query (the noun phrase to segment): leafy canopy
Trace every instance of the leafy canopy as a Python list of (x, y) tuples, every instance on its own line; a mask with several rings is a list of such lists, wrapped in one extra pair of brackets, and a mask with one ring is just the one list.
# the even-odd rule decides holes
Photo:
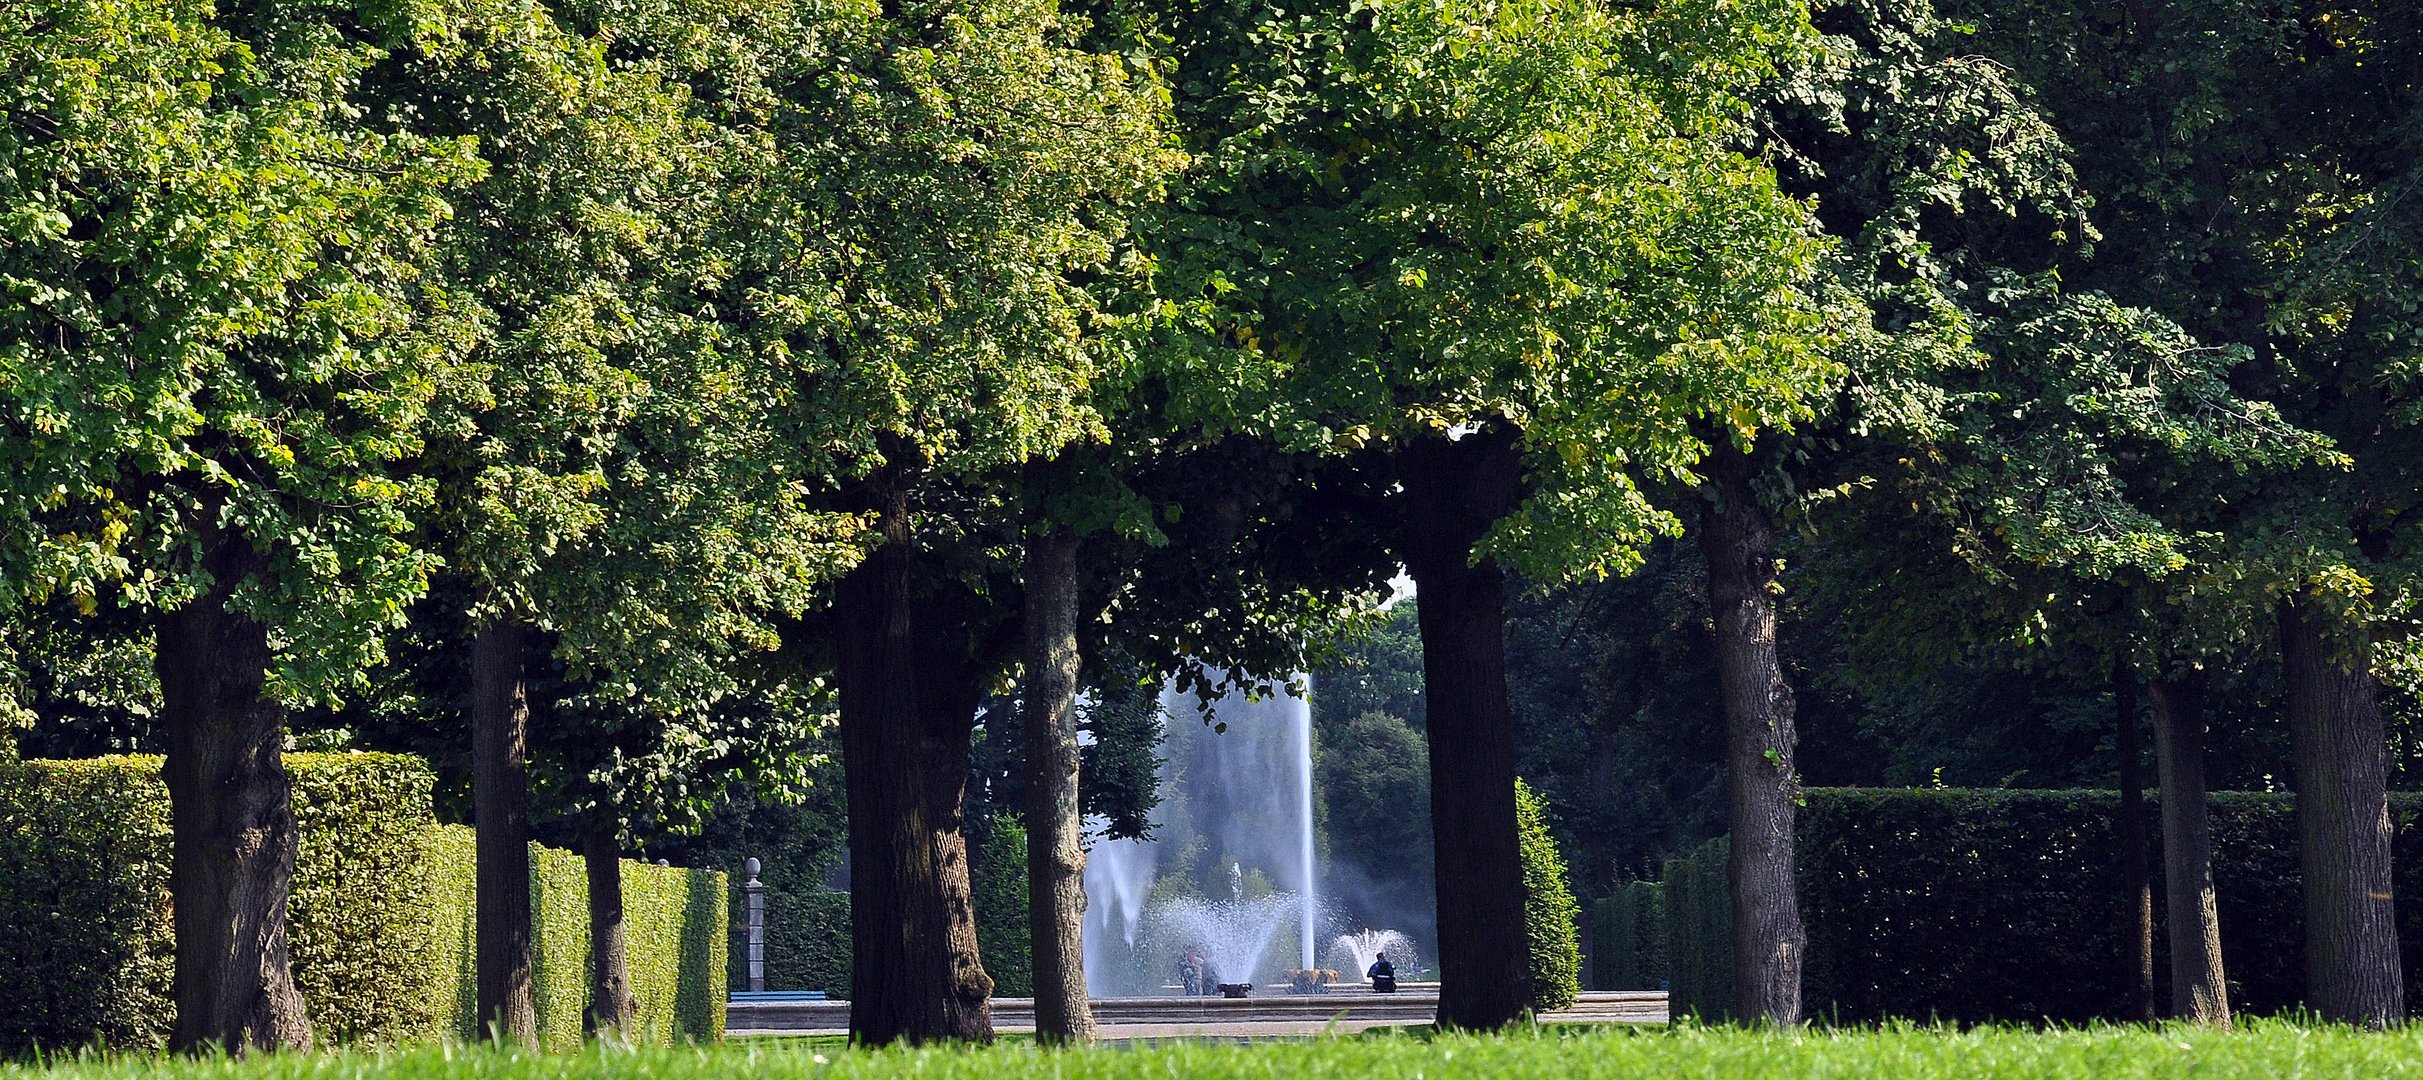
[(1744, 439), (1802, 418), (1839, 366), (1825, 354), (1845, 307), (1818, 279), (1826, 244), (1806, 206), (1779, 191), (1768, 163), (1746, 152), (1749, 92), (1811, 38), (1797, 4), (1692, 2), (1628, 8), (1535, 1), (1329, 4), (1236, 1), (1193, 6), (1175, 27), (1181, 126), (1200, 161), (1156, 226), (1170, 316), (1201, 331), (1193, 346), (1168, 350), (1161, 364), (1225, 367), (1230, 381), (1204, 380), (1171, 411), (1303, 446), (1340, 451), (1401, 443), (1498, 419), (1520, 428), (1530, 491), (1487, 543), (1491, 551), (1539, 581), (1625, 569), (1649, 539), (1680, 524), (1643, 494), (1643, 482), (1686, 478), (1712, 438)]

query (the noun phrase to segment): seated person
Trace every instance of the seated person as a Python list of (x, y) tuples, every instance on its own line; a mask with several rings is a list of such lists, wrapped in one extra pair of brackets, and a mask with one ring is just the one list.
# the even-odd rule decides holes
[(1396, 990), (1395, 971), (1385, 953), (1380, 953), (1367, 971), (1367, 976), (1371, 981), (1371, 987), (1374, 992), (1392, 993)]
[(1189, 946), (1178, 962), (1182, 992), (1191, 996), (1209, 994), (1211, 990), (1206, 974), (1207, 965), (1200, 949)]

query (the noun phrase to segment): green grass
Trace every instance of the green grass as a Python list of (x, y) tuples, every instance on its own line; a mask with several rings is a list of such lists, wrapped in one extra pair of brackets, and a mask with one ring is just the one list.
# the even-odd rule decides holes
[(1556, 1030), (1491, 1037), (1393, 1034), (1252, 1044), (1181, 1042), (1051, 1054), (1024, 1043), (981, 1049), (854, 1051), (835, 1044), (758, 1040), (707, 1048), (587, 1052), (577, 1056), (544, 1056), (459, 1048), (381, 1055), (346, 1053), (234, 1061), (97, 1056), (0, 1067), (0, 1080), (349, 1080), (690, 1080), (727, 1077), (766, 1080), (914, 1077), (920, 1080), (1147, 1077), (1224, 1078), (1418, 1077), (1423, 1079), (1517, 1077), (1810, 1077), (1814, 1078), (1977, 1077), (2423, 1077), (2423, 1028), (2373, 1035), (2335, 1027), (2264, 1021), (2227, 1034), (2168, 1027), (2038, 1031), (1988, 1027), (1961, 1032), (1921, 1027), (1777, 1034), (1723, 1029)]

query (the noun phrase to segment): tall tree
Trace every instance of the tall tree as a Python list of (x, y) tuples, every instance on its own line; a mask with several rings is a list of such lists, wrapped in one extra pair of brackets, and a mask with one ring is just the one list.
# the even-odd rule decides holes
[(444, 193), (475, 169), (462, 145), (366, 131), (347, 101), (388, 36), (357, 33), (349, 11), (328, 8), (277, 21), (219, 20), (203, 4), (107, 5), (66, 1), (37, 5), (0, 32), (10, 133), (0, 137), (0, 196), (10, 208), (0, 249), (0, 387), (0, 605), (63, 595), (88, 612), (105, 603), (153, 613), (171, 809), (178, 1049), (308, 1046), (311, 1032), (289, 970), (284, 920), (297, 840), (282, 757), (286, 706), (343, 694), (379, 656), (379, 632), (423, 585), (432, 560), (400, 539), (428, 487), (388, 475), (388, 462), (414, 447), (430, 390), (454, 359), (442, 320), (415, 323), (412, 265), (444, 212)]
[[(1733, 852), (1737, 933), (1759, 948), (1736, 951), (1737, 987), (1744, 1016), (1795, 1019), (1797, 923), (1789, 920), (1792, 700), (1772, 644), (1773, 514), (1859, 505), (1881, 480), (1885, 497), (1945, 518), (1936, 543), (1989, 579), (1956, 587), (1961, 594), (2016, 574), (2075, 604), (2111, 594), (2115, 578), (2158, 579), (2185, 567), (2187, 541), (2212, 514), (2208, 488), (2181, 489), (2174, 479), (2204, 461), (2243, 469), (2329, 459), (2314, 436), (2282, 424), (2276, 410), (2235, 396), (2223, 380), (2240, 352), (2207, 349), (2159, 315), (2065, 287), (2063, 268), (2091, 251), (2090, 196), (2056, 121), (2008, 67), (1975, 56), (1969, 27), (1917, 0), (1859, 0), (1820, 8), (1830, 47), (1775, 82), (1766, 130), (1791, 187), (1814, 195), (1829, 230), (1842, 238), (1833, 278), (1874, 312), (1866, 333), (1846, 339), (1847, 377), (1819, 423), (1756, 448), (1749, 463), (1711, 474), (1709, 592), (1717, 613), (1726, 678), (1737, 832)], [(1954, 598), (1899, 595), (1882, 621), (1906, 631), (1913, 609), (1990, 638), (2006, 631)], [(2102, 643), (2101, 655), (2072, 657), (2098, 671), (2127, 653), (2135, 620), (2079, 635)], [(1759, 843), (1743, 844), (1744, 810), (1765, 810), (1747, 821)], [(1848, 529), (1887, 528), (1836, 517)], [(2191, 654), (2175, 642), (2162, 655)]]
[[(728, 196), (751, 176), (753, 137), (691, 92), (682, 62), (614, 63), (604, 43), (645, 52), (685, 34), (731, 45), (733, 29), (505, 2), (465, 9), (463, 32), (422, 46), (440, 64), (385, 73), (371, 89), (389, 116), (407, 118), (419, 132), (477, 141), (491, 168), (458, 199), (430, 260), (429, 281), (475, 319), (469, 377), (448, 383), (419, 471), (436, 482), (438, 506), (423, 535), (444, 553), (470, 641), (473, 814), (479, 837), (478, 1007), (483, 1028), (506, 1041), (536, 1040), (530, 875), (531, 753), (545, 748), (531, 717), (552, 715), (557, 695), (533, 693), (531, 676), (561, 663), (572, 680), (633, 700), (622, 716), (695, 717), (731, 684), (718, 668), (777, 641), (768, 618), (798, 611), (816, 585), (856, 558), (856, 518), (812, 508), (773, 408), (783, 379), (716, 309), (746, 248)], [(592, 868), (611, 877), (618, 815), (609, 789), (590, 787)], [(608, 1027), (624, 1016), (608, 993)]]
[(1078, 537), (1069, 529), (1042, 522), (1030, 527), (1025, 564), (1024, 687), (1029, 877), (1028, 914), (1033, 953), (1037, 1038), (1047, 1044), (1089, 1044), (1095, 1033), (1083, 968), (1084, 854), (1079, 787), (1080, 760), (1075, 710), (1082, 663), (1078, 634)]
[[(1028, 715), (1052, 721), (1025, 731), (1025, 791), (1034, 875), (1030, 883), (1039, 1037), (1067, 1043), (1091, 1037), (1082, 967), (1082, 832), (1087, 811), (1099, 812), (1102, 837), (1148, 836), (1161, 711), (1155, 690), (1163, 677), (1197, 693), (1208, 723), (1223, 724), (1209, 704), (1233, 687), (1276, 693), (1285, 677), (1314, 665), (1383, 596), (1387, 562), (1358, 521), (1373, 502), (1367, 481), (1353, 465), (1311, 455), (1277, 453), (1267, 444), (1174, 427), (1152, 404), (1216, 374), (1141, 362), (1114, 367), (1097, 396), (1115, 433), (1109, 446), (1072, 446), (1053, 461), (1025, 469), (1022, 495), (1031, 508), (1021, 586), (1029, 633), (1026, 675), (1019, 688)], [(1094, 745), (1077, 749), (1076, 689), (1090, 672), (1097, 698), (1085, 721)], [(1045, 740), (1061, 740), (1066, 756), (1055, 761)], [(1045, 836), (1053, 833), (1062, 854), (1044, 852)], [(1053, 678), (1050, 663), (1065, 664), (1066, 678)]]
[(989, 538), (982, 516), (957, 512), (985, 498), (959, 484), (1102, 431), (1085, 393), (1099, 366), (1091, 322), (1102, 307), (1094, 289), (1142, 269), (1117, 255), (1125, 215), (1177, 162), (1162, 140), (1160, 92), (1149, 71), (1068, 45), (1073, 28), (1050, 2), (1002, 0), (973, 7), (914, 4), (846, 15), (780, 53), (772, 69), (729, 72), (711, 92), (745, 110), (766, 139), (734, 220), (754, 250), (734, 263), (749, 336), (790, 376), (781, 393), (803, 473), (846, 481), (824, 492), (830, 506), (861, 515), (875, 550), (835, 586), (822, 623), (832, 638), (853, 851), (853, 1038), (869, 1043), (991, 1037), (986, 978), (976, 952), (962, 798), (975, 706), (1000, 666), (990, 614), (972, 603), (951, 551), (958, 528)]
[(1717, 643), (1717, 668), (1726, 724), (1725, 759), (1730, 836), (1728, 868), (1736, 1015), (1750, 1020), (1793, 1025), (1802, 1018), (1801, 981), (1806, 942), (1796, 898), (1795, 819), (1797, 796), (1795, 701), (1777, 648), (1775, 522), (1752, 488), (1752, 460), (1736, 447), (1722, 446), (1712, 456), (1708, 471), (1712, 489), (1700, 522), (1699, 538), (1708, 566), (1708, 591)]
[(1403, 490), (1387, 528), (1420, 589), (1439, 898), (1442, 1024), (1496, 1028), (1525, 1009), (1512, 741), (1502, 648), (1503, 578), (1509, 568), (1538, 583), (1590, 577), (1637, 563), (1639, 547), (1679, 522), (1643, 495), (1642, 483), (1689, 475), (1709, 444), (1691, 425), (1705, 419), (1718, 439), (1742, 439), (1803, 414), (1802, 395), (1824, 384), (1828, 307), (1810, 286), (1822, 247), (1803, 206), (1779, 194), (1764, 163), (1734, 150), (1747, 138), (1744, 96), (1779, 56), (1804, 46), (1805, 23), (1793, 5), (1689, 3), (1620, 10), (1540, 4), (1445, 5), (1236, 2), (1188, 8), (1164, 19), (1177, 54), (1180, 126), (1202, 157), (1162, 226), (1168, 296), (1206, 332), (1201, 349), (1229, 355), (1238, 383), (1223, 402), (1178, 401), (1286, 445), (1379, 455)]
[(2202, 671), (2168, 665), (2150, 686), (2161, 797), (2173, 1015), (2198, 1025), (2229, 1027), (2230, 1013), (2211, 860), (2212, 848), (2207, 820), (2203, 746), (2205, 726)]
[(2231, 379), (2241, 390), (2279, 401), (2288, 421), (2329, 437), (2346, 458), (2295, 463), (2240, 479), (2206, 478), (2231, 504), (2230, 553), (2215, 596), (2235, 587), (2240, 637), (2273, 638), (2296, 659), (2290, 698), (2307, 917), (2308, 1003), (2326, 1016), (2379, 1026), (2404, 1017), (2390, 896), (2380, 725), (2373, 717), (2366, 642), (2405, 617), (2414, 572), (2416, 431), (2411, 366), (2417, 322), (2414, 200), (2423, 15), (2404, 3), (2188, 3), (2144, 0), (2096, 11), (2065, 4), (1980, 6), (1979, 45), (2029, 82), (2074, 145), (2108, 239), (2071, 279), (2170, 316), (2200, 340), (2247, 350)]
[(2117, 734), (2116, 745), (2120, 804), (2117, 835), (2120, 846), (2121, 882), (2129, 912), (2125, 935), (2128, 941), (2127, 962), (2131, 994), (2129, 1019), (2150, 1023), (2158, 1018), (2153, 944), (2154, 922), (2152, 880), (2147, 857), (2149, 839), (2146, 829), (2144, 806), (2143, 755), (2138, 714), (2138, 680), (2135, 668), (2124, 659), (2115, 661), (2111, 680)]

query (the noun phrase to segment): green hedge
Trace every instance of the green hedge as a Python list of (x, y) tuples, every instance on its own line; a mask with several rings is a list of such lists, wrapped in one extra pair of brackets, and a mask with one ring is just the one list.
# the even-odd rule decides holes
[[(101, 1043), (126, 1050), (163, 1046), (173, 1022), (173, 941), (169, 914), (167, 801), (156, 756), (0, 763), (0, 1052)], [(289, 754), (301, 838), (288, 915), (292, 963), (319, 1041), (378, 1047), (469, 1036), (473, 1029), (472, 941), (474, 865), (470, 829), (434, 825), (430, 810), (431, 773), (417, 758), (375, 754)], [(631, 924), (633, 978), (642, 1018), (661, 1039), (719, 1037), (722, 1027), (722, 874), (625, 863), (625, 905)], [(586, 888), (578, 857), (541, 847), (539, 860), (541, 1022), (551, 1047), (577, 1046), (586, 991)]]
[[(794, 881), (779, 867), (767, 864), (760, 878), (765, 887), (766, 927), (766, 984), (769, 989), (822, 990), (838, 1000), (850, 996), (853, 946), (848, 894), (811, 881)], [(729, 955), (733, 963), (732, 986), (745, 985), (745, 899), (740, 888), (732, 889)]]
[(1029, 997), (1033, 995), (1033, 963), (1028, 898), (1028, 838), (1025, 829), (1009, 814), (994, 814), (979, 837), (972, 866), (975, 909), (981, 958), (994, 984), (995, 996)]
[[(728, 960), (724, 916), (725, 875), (720, 872), (664, 867), (625, 859), (622, 869), (629, 972), (639, 1026), (659, 1043), (716, 1039), (722, 1033)], [(533, 845), (534, 983), (542, 1048), (557, 1051), (577, 1049), (583, 1041), (583, 1022), (590, 981), (586, 872), (582, 858), (573, 852)], [(476, 1007), (475, 985), (463, 982), (461, 1015), (470, 1016)], [(459, 850), (470, 851), (472, 830), (458, 826), (439, 827), (456, 834)], [(474, 873), (474, 862), (466, 860), (458, 866), (466, 880)]]
[(1568, 1007), (1578, 998), (1581, 961), (1578, 938), (1579, 907), (1569, 885), (1566, 867), (1545, 822), (1545, 804), (1527, 784), (1518, 779), (1516, 786), (1519, 842), (1524, 874), (1526, 939), (1528, 944), (1532, 1007), (1540, 1012)]
[[(1851, 1022), (1888, 1018), (2083, 1022), (2126, 1015), (2129, 979), (2116, 824), (2117, 795), (2108, 791), (1915, 789), (1811, 789), (1798, 827), (1800, 897), (1809, 943), (1803, 998), (1811, 1015)], [(2302, 986), (2302, 905), (2293, 804), (2287, 795), (2217, 792), (2210, 800), (2216, 886), (2233, 1008), (2254, 1015), (2297, 1008)], [(1730, 1002), (1729, 976), (1717, 987), (1718, 960), (1730, 967), (1721, 841), (1667, 866), (1670, 974), (1676, 1010), (1722, 1016)], [(2423, 987), (2423, 795), (2393, 794), (2398, 921), (2410, 1001)], [(2168, 971), (2157, 903), (2156, 971)], [(2159, 888), (2159, 849), (2148, 852)]]
[(1661, 883), (1648, 881), (1630, 881), (1619, 884), (1611, 894), (1594, 905), (1594, 950), (1591, 958), (1594, 987), (1601, 990), (1659, 990), (1664, 979), (1664, 903)]
[(157, 765), (124, 759), (26, 764), (0, 760), (0, 957), (0, 1050), (16, 1055), (36, 1046), (74, 1046), (98, 1040), (112, 1047), (165, 1046), (174, 1018), (165, 992), (173, 976), (173, 946), (167, 904), (169, 855), (167, 805), (157, 788)]
[(1663, 867), (1664, 938), (1663, 975), (1668, 985), (1670, 1015), (1719, 1020), (1731, 1017), (1734, 1003), (1728, 878), (1729, 843), (1720, 837), (1683, 858), (1667, 861)]

